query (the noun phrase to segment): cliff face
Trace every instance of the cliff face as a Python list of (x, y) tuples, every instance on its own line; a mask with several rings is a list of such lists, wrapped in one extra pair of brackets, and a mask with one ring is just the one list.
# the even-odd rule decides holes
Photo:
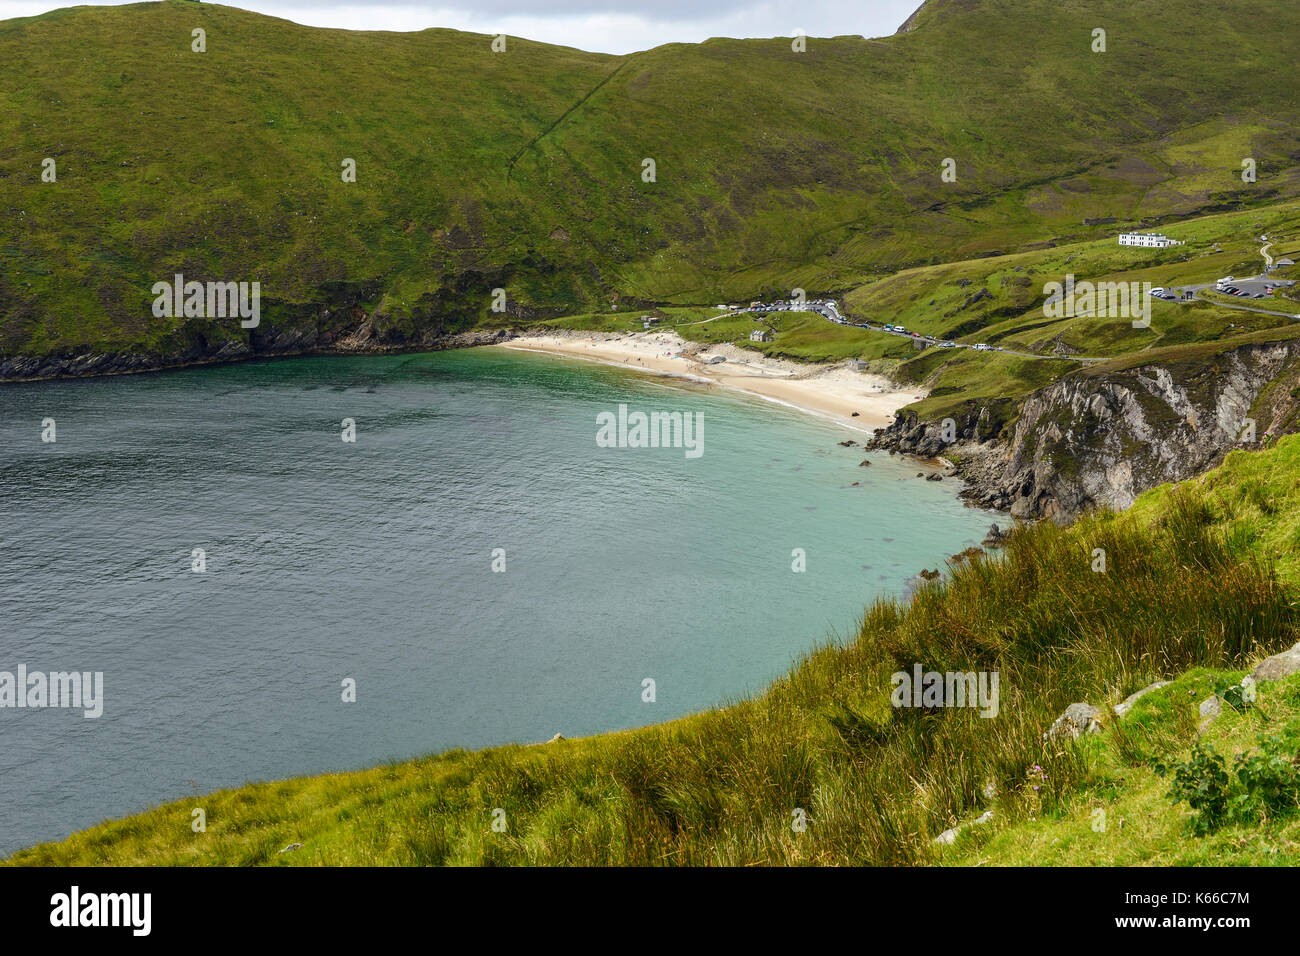
[(985, 506), (1009, 510), (1014, 517), (1066, 519), (1097, 506), (1123, 510), (1143, 491), (1162, 483), (1187, 479), (1217, 465), (1229, 450), (1256, 447), (1269, 436), (1300, 430), (1300, 341), (1247, 345), (1203, 359), (1112, 370), (1090, 370), (1073, 374), (1027, 396), (1014, 423), (994, 431), (1008, 410), (974, 404), (954, 427), (900, 416), (875, 444), (925, 456), (952, 455), (959, 459), (959, 473), (968, 483), (964, 495)]

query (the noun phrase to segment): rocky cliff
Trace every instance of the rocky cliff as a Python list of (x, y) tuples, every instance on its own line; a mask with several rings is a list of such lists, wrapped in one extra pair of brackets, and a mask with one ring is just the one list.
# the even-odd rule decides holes
[(1258, 447), (1271, 436), (1300, 430), (1300, 341), (1248, 344), (1216, 352), (1205, 350), (1138, 365), (1105, 365), (1076, 372), (1028, 396), (1016, 410), (1005, 403), (971, 404), (959, 418), (927, 423), (906, 412), (875, 439), (874, 446), (929, 457), (941, 455), (956, 459), (967, 497), (984, 506), (1008, 510), (1014, 517), (1068, 519), (1093, 507), (1126, 508), (1142, 492), (1161, 483), (1189, 478), (1217, 465), (1229, 450)]

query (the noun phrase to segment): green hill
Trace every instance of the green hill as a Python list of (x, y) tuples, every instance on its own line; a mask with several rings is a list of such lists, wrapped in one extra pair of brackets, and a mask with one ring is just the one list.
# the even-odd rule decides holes
[[(371, 344), (414, 344), (488, 320), (492, 288), (505, 288), (513, 317), (542, 317), (607, 309), (612, 304), (706, 304), (774, 289), (847, 290), (900, 269), (1113, 234), (1118, 224), (1166, 219), (1280, 200), (1300, 192), (1300, 127), (1293, 65), (1300, 47), (1285, 0), (997, 0), (925, 4), (902, 34), (880, 40), (811, 38), (801, 54), (785, 39), (674, 44), (618, 58), (512, 39), (496, 54), (488, 37), (437, 29), (406, 35), (313, 29), (227, 7), (169, 0), (121, 7), (80, 7), (0, 24), (0, 358), (130, 353), (147, 366), (213, 356), (233, 342), (255, 353), (334, 345), (363, 326)], [(263, 325), (248, 331), (229, 321), (154, 318), (150, 286), (179, 272), (191, 279), (262, 282)], [(1242, 157), (1256, 159), (1258, 183), (1241, 182)], [(191, 52), (192, 30), (206, 30), (206, 53)], [(57, 182), (41, 181), (43, 159), (56, 161)], [(1094, 28), (1106, 30), (1106, 53), (1092, 52)], [(343, 160), (356, 160), (356, 182), (342, 182)], [(940, 179), (946, 158), (955, 160), (956, 182)], [(643, 160), (655, 160), (655, 182), (642, 181)]]

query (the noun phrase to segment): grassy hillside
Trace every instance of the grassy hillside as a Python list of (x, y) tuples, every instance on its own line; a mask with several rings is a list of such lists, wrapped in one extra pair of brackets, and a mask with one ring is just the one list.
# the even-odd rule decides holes
[[(868, 608), (852, 642), (811, 653), (761, 696), (660, 726), (578, 740), (450, 753), (364, 771), (252, 785), (177, 802), (13, 855), (14, 864), (743, 864), (1114, 862), (1300, 863), (1294, 792), (1259, 816), (1246, 800), (1234, 817), (1191, 837), (1189, 810), (1166, 795), (1196, 736), (1196, 702), (1240, 679), (1245, 667), (1299, 637), (1300, 435), (1263, 452), (1238, 452), (1199, 481), (1152, 490), (1124, 515), (1096, 514), (1065, 530), (1048, 523), (1017, 530), (1003, 554), (955, 556), (946, 576), (921, 588), (908, 606), (885, 601)], [(1262, 688), (1255, 706), (1223, 716), (1207, 738), (1220, 754), (1255, 749), (1276, 733), (1289, 761), (1300, 747), (1300, 677)], [(988, 719), (967, 708), (892, 708), (890, 675), (919, 663), (927, 670), (996, 671), (1000, 676), (1000, 710)], [(1103, 734), (1072, 746), (1042, 736), (1065, 706), (1081, 699), (1104, 707), (1160, 678), (1179, 680), (1145, 699), (1123, 724), (1107, 718)], [(935, 844), (932, 837), (990, 807), (994, 822), (967, 830), (952, 848)], [(1091, 827), (1098, 807), (1108, 811), (1108, 838)], [(207, 832), (191, 831), (193, 808), (206, 810)], [(496, 810), (504, 811), (505, 830), (492, 829)], [(1097, 548), (1105, 550), (1105, 570), (1095, 571)], [(807, 815), (804, 831), (792, 826), (800, 810)]]
[[(604, 310), (612, 304), (700, 305), (798, 285), (813, 291), (846, 290), (903, 268), (1113, 234), (1117, 223), (1084, 224), (1100, 217), (1128, 223), (1277, 201), (1300, 191), (1295, 63), (1300, 36), (1267, 25), (1287, 23), (1287, 0), (1000, 0), (928, 4), (909, 32), (882, 40), (813, 38), (801, 54), (785, 39), (674, 44), (619, 58), (510, 39), (505, 53), (492, 53), (488, 37), (440, 30), (403, 34), (317, 30), (218, 5), (168, 0), (121, 7), (80, 7), (0, 24), (0, 355), (73, 354), (85, 350), (175, 353), (240, 339), (261, 350), (284, 328), (342, 335), (369, 318), (377, 336), (400, 341), (489, 319), (490, 289), (506, 288), (515, 315), (545, 316)], [(179, 271), (189, 278), (262, 281), (263, 327), (249, 332), (230, 322), (152, 317), (150, 285)], [(1258, 183), (1241, 182), (1241, 158), (1257, 160)], [(1107, 29), (1107, 53), (1092, 53), (1092, 30)], [(191, 52), (192, 30), (206, 30), (206, 53)], [(43, 159), (56, 160), (57, 182), (41, 182)], [(345, 158), (357, 161), (356, 183), (340, 180)], [(956, 160), (956, 182), (940, 180), (944, 159)], [(656, 181), (642, 181), (644, 159), (656, 161)]]
[[(1300, 676), (1261, 686), (1255, 705), (1240, 710), (1225, 704), (1222, 715), (1198, 736), (1198, 703), (1239, 682), (1246, 672), (1196, 669), (1140, 699), (1122, 721), (1114, 721), (1102, 734), (1084, 738), (1076, 750), (1086, 769), (1087, 782), (1045, 808), (1032, 790), (1018, 794), (1025, 806), (990, 826), (965, 826), (956, 844), (939, 852), (937, 862), (943, 865), (1066, 866), (1295, 866), (1300, 860), (1300, 814), (1295, 800), (1300, 792), (1300, 775), (1291, 761), (1300, 749)], [(1237, 759), (1272, 759), (1266, 748), (1275, 736), (1286, 761), (1278, 777), (1291, 793), (1283, 811), (1262, 822), (1253, 813), (1200, 834), (1192, 829), (1201, 814), (1192, 812), (1186, 802), (1170, 799), (1171, 777), (1153, 769), (1162, 762), (1175, 766), (1192, 762), (1189, 742), (1199, 738), (1231, 774)]]
[(1045, 285), (1073, 273), (1078, 281), (1140, 283), (1169, 287), (1211, 283), (1224, 274), (1256, 275), (1265, 267), (1257, 237), (1264, 232), (1275, 238), (1273, 249), (1279, 256), (1300, 244), (1300, 205), (1291, 200), (1253, 209), (1193, 218), (1162, 229), (1184, 244), (1166, 249), (1120, 247), (1113, 236), (1021, 252), (909, 268), (853, 288), (842, 297), (843, 308), (853, 319), (898, 323), (918, 332), (970, 344), (985, 342), (1034, 357), (973, 352), (963, 349), (918, 351), (912, 342), (875, 331), (837, 326), (812, 313), (770, 313), (763, 322), (776, 333), (772, 343), (753, 345), (747, 339), (755, 325), (754, 316), (719, 317), (716, 306), (612, 311), (564, 317), (545, 323), (570, 328), (625, 332), (641, 330), (640, 315), (653, 314), (685, 338), (706, 343), (727, 342), (782, 357), (817, 362), (859, 358), (898, 381), (927, 386), (932, 394), (910, 408), (927, 421), (958, 413), (968, 403), (1015, 402), (1059, 377), (1088, 368), (1078, 357), (1110, 360), (1096, 368), (1210, 355), (1251, 341), (1293, 339), (1300, 335), (1300, 288), (1280, 290), (1273, 299), (1248, 301), (1254, 312), (1230, 307), (1243, 301), (1212, 293), (1189, 304), (1152, 300), (1151, 327), (1135, 330), (1129, 317), (1082, 316), (1054, 319), (1044, 316)]

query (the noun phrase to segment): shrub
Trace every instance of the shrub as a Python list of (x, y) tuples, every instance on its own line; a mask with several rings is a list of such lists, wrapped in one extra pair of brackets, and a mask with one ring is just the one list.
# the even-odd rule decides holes
[(1289, 816), (1300, 809), (1300, 753), (1294, 753), (1281, 735), (1273, 735), (1260, 741), (1258, 749), (1238, 756), (1234, 763), (1235, 777), (1227, 771), (1223, 758), (1197, 740), (1188, 761), (1172, 768), (1158, 761), (1152, 765), (1156, 773), (1164, 777), (1172, 771), (1173, 782), (1169, 795), (1174, 802), (1185, 801), (1197, 813), (1189, 823), (1192, 833), (1199, 836), (1211, 833), (1228, 824), (1251, 825)]
[[(1173, 783), (1169, 795), (1174, 802), (1186, 801), (1196, 813), (1189, 825), (1194, 834), (1203, 835), (1215, 831), (1226, 822), (1230, 800), (1231, 779), (1225, 767), (1223, 759), (1198, 740), (1194, 745), (1190, 761), (1173, 768)], [(1154, 771), (1161, 776), (1166, 776), (1171, 769), (1160, 762), (1155, 762)]]
[(1259, 751), (1237, 756), (1235, 772), (1243, 790), (1242, 810), (1250, 819), (1259, 818), (1267, 819), (1287, 816), (1300, 808), (1300, 754), (1288, 753), (1284, 739), (1276, 734), (1262, 741)]

